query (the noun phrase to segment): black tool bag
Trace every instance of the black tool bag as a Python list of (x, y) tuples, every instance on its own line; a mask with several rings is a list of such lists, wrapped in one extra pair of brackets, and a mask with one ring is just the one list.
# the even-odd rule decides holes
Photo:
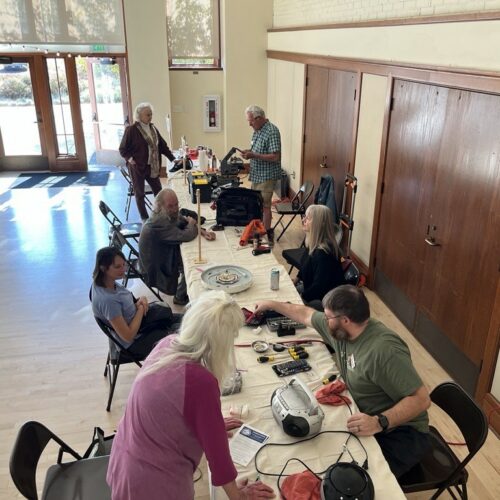
[(222, 191), (216, 201), (216, 218), (217, 224), (225, 226), (246, 226), (252, 219), (262, 219), (263, 211), (263, 201), (260, 191), (243, 188), (229, 188)]

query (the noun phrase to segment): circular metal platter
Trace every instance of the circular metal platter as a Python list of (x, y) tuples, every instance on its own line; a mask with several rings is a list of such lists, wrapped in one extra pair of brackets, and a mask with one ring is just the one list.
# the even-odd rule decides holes
[(202, 272), (201, 279), (205, 286), (211, 289), (218, 290), (222, 289), (228, 293), (239, 293), (249, 288), (253, 282), (253, 277), (251, 272), (239, 266), (231, 265), (218, 265), (209, 268)]

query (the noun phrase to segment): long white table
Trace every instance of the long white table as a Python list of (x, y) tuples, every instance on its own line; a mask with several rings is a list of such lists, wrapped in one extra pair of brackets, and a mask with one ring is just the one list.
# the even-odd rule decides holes
[[(216, 241), (210, 242), (202, 239), (202, 255), (208, 262), (202, 266), (194, 262), (198, 255), (198, 240), (180, 245), (190, 299), (198, 297), (206, 289), (201, 280), (201, 271), (213, 265), (232, 264), (242, 266), (253, 274), (253, 286), (233, 296), (241, 307), (253, 308), (257, 300), (267, 299), (302, 303), (294, 285), (283, 266), (279, 265), (273, 254), (252, 255), (250, 246), (241, 250), (237, 229), (243, 228), (226, 227), (224, 231), (218, 232)], [(299, 440), (286, 435), (276, 422), (271, 412), (270, 399), (273, 391), (291, 378), (280, 379), (273, 371), (270, 365), (257, 363), (257, 355), (249, 345), (257, 339), (277, 341), (277, 337), (264, 326), (258, 335), (249, 327), (243, 327), (236, 341), (236, 354), (237, 368), (242, 371), (243, 387), (241, 393), (221, 398), (223, 413), (228, 416), (230, 406), (248, 405), (249, 412), (246, 423), (270, 435), (269, 443), (295, 443)], [(261, 471), (278, 474), (287, 460), (294, 457), (302, 460), (315, 472), (323, 471), (338, 459), (349, 434), (325, 434), (305, 443), (276, 447), (268, 447), (259, 454), (258, 464)], [(373, 437), (362, 437), (362, 442), (368, 454), (370, 475), (374, 484), (376, 498), (404, 499), (404, 495), (381, 452), (377, 442)], [(312, 370), (298, 375), (313, 391), (321, 385), (321, 378), (335, 369), (332, 357), (322, 343), (314, 343), (307, 349)], [(322, 405), (325, 415), (322, 430), (346, 431), (346, 421), (350, 413), (346, 406), (332, 406)], [(168, 183), (177, 193), (181, 207), (196, 209), (189, 196), (181, 176), (177, 176)], [(313, 328), (298, 329), (295, 336), (283, 337), (282, 340), (320, 339), (319, 335)], [(365, 459), (363, 451), (355, 439), (351, 438), (347, 448), (360, 465)], [(237, 466), (240, 478), (256, 479), (257, 475), (253, 460), (248, 467)], [(270, 268), (278, 268), (280, 272), (280, 287), (276, 292), (270, 289)], [(277, 477), (262, 475), (259, 478), (275, 489), (278, 498)], [(208, 219), (215, 219), (215, 212), (209, 208), (209, 204), (202, 204), (202, 214)], [(292, 462), (286, 470), (286, 475), (304, 470), (298, 462)], [(211, 488), (211, 498), (226, 498), (222, 489)], [(351, 461), (351, 457), (346, 453), (341, 460)], [(209, 227), (213, 222), (206, 222)]]

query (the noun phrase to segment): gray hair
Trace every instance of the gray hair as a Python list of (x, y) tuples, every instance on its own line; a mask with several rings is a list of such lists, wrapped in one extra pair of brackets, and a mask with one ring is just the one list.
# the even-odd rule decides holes
[(251, 105), (246, 108), (245, 113), (247, 113), (251, 114), (254, 118), (261, 117), (265, 118), (265, 111), (260, 107), (256, 105)]
[(134, 111), (134, 117), (135, 121), (139, 121), (139, 114), (145, 109), (149, 109), (153, 112), (154, 111), (152, 105), (148, 102), (142, 102), (137, 105)]
[(225, 378), (233, 373), (235, 369), (234, 340), (238, 335), (240, 329), (244, 324), (244, 318), (240, 308), (233, 298), (223, 291), (210, 291), (204, 293), (189, 306), (183, 318), (178, 337), (171, 342), (170, 346), (157, 350), (150, 356), (151, 364), (139, 373), (139, 377), (145, 376), (173, 363), (180, 358), (199, 363), (206, 368), (216, 377), (220, 385)]
[(170, 196), (174, 196), (177, 198), (176, 192), (169, 188), (162, 188), (155, 197), (153, 203), (153, 209), (151, 214), (150, 219), (153, 220), (159, 217), (169, 217), (165, 210), (163, 205), (164, 199)]

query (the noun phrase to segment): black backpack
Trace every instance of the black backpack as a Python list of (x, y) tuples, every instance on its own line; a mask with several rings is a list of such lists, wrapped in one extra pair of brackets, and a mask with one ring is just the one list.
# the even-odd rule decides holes
[(263, 201), (260, 191), (243, 188), (230, 188), (222, 190), (216, 202), (216, 221), (218, 225), (229, 226), (246, 226), (252, 219), (262, 219), (263, 211)]

